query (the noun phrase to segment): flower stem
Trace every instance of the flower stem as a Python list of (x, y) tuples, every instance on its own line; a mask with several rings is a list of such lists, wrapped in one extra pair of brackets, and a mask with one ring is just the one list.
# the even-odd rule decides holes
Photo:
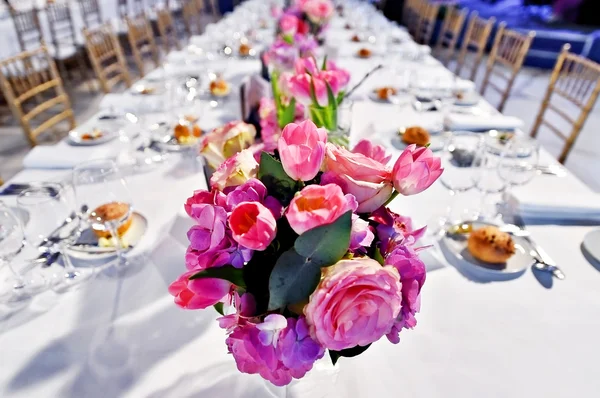
[(385, 207), (395, 199), (399, 194), (399, 192), (395, 190), (394, 190), (392, 194), (388, 200), (384, 203), (383, 207)]

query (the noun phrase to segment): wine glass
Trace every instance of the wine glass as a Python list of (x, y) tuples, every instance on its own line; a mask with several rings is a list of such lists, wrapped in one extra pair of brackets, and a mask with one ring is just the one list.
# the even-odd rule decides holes
[(0, 201), (0, 269), (6, 264), (12, 276), (6, 280), (10, 286), (8, 289), (0, 291), (0, 303), (10, 304), (9, 305), (26, 302), (34, 295), (46, 289), (46, 280), (38, 276), (27, 281), (24, 278), (12, 265), (12, 261), (17, 254), (21, 251), (24, 245), (24, 233), (21, 222), (15, 213), (8, 207), (4, 203)]
[(501, 155), (497, 170), (499, 177), (505, 182), (504, 197), (509, 198), (512, 187), (524, 185), (530, 182), (536, 176), (539, 157), (539, 143), (534, 139), (528, 136), (517, 135), (515, 134), (510, 139)]
[(130, 224), (133, 212), (131, 196), (127, 184), (115, 162), (111, 160), (93, 160), (77, 165), (73, 171), (73, 184), (77, 206), (80, 212), (80, 217), (87, 222), (97, 234), (105, 236), (114, 247), (117, 255), (115, 267), (118, 273), (126, 272), (126, 268), (130, 265), (130, 261), (125, 257), (126, 251), (122, 236), (119, 230), (123, 230), (124, 225)]
[(337, 112), (337, 120), (338, 128), (345, 136), (349, 136), (352, 124), (353, 112), (353, 108), (354, 102), (349, 99), (345, 99), (342, 103), (338, 105)]
[(61, 254), (63, 259), (64, 271), (54, 275), (53, 288), (58, 291), (64, 291), (79, 287), (93, 276), (93, 270), (85, 268), (75, 268), (66, 252), (69, 245), (75, 241), (79, 235), (79, 224), (69, 202), (65, 187), (57, 183), (44, 183), (32, 187), (20, 193), (17, 199), (18, 207), (29, 215), (29, 220), (24, 229), (26, 242), (33, 247), (38, 248), (44, 246), (56, 249)]
[(456, 205), (456, 198), (458, 194), (466, 192), (475, 187), (475, 181), (474, 176), (478, 170), (475, 164), (476, 155), (479, 153), (483, 144), (483, 138), (482, 134), (467, 132), (453, 132), (448, 138), (444, 149), (441, 155), (441, 161), (444, 172), (441, 176), (440, 180), (443, 186), (447, 188), (452, 199), (450, 205), (447, 209), (446, 217), (439, 220), (439, 227), (449, 226), (453, 220), (452, 219)]
[(493, 203), (493, 207), (488, 206), (489, 198), (492, 195), (501, 193), (504, 189), (506, 185), (505, 181), (501, 178), (498, 172), (501, 157), (500, 154), (490, 150), (487, 145), (483, 145), (476, 157), (475, 162), (476, 169), (473, 177), (476, 188), (481, 192), (481, 201), (479, 213), (480, 220), (493, 220), (498, 216), (498, 212), (496, 208), (496, 202)]

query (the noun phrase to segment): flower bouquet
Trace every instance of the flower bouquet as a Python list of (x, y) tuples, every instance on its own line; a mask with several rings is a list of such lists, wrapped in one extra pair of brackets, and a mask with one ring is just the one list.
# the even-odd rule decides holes
[(392, 343), (398, 343), (400, 330), (413, 328), (416, 324), (415, 314), (419, 311), (420, 291), (425, 281), (425, 267), (414, 244), (425, 229), (413, 230), (410, 219), (389, 211), (385, 205), (398, 194), (411, 195), (425, 190), (441, 175), (440, 160), (427, 148), (407, 147), (393, 166), (388, 165), (390, 158), (381, 147), (362, 140), (352, 151), (327, 142), (327, 133), (308, 120), (287, 125), (283, 130), (274, 156), (263, 152), (258, 163), (249, 150), (243, 150), (228, 159), (216, 170), (210, 181), (211, 191), (197, 190), (185, 203), (185, 211), (195, 222), (187, 234), (190, 243), (185, 256), (186, 272), (170, 285), (169, 290), (178, 306), (188, 309), (202, 309), (212, 306), (220, 313), (219, 324), (227, 332), (226, 345), (241, 372), (260, 375), (275, 385), (282, 386), (303, 377), (327, 351), (334, 365), (339, 358), (357, 356), (385, 335)]
[(204, 157), (208, 165), (214, 169), (218, 167), (227, 159), (239, 152), (250, 147), (254, 144), (257, 132), (255, 126), (239, 121), (233, 121), (219, 127), (204, 135), (200, 143), (200, 152)]

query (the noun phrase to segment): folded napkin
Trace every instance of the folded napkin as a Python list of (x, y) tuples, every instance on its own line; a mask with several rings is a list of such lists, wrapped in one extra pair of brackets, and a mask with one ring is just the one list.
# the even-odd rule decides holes
[(245, 121), (253, 108), (259, 105), (261, 98), (271, 96), (270, 85), (268, 82), (259, 75), (253, 75), (245, 78), (242, 84), (242, 88), (241, 92), (243, 96), (241, 105), (243, 117)]
[(87, 161), (97, 159), (104, 159), (110, 157), (115, 151), (113, 146), (109, 145), (83, 146), (71, 146), (64, 141), (54, 145), (44, 146), (40, 145), (33, 148), (26, 156), (23, 161), (23, 168), (60, 169), (67, 169), (72, 168), (78, 164)]
[(438, 77), (434, 77), (425, 79), (419, 78), (419, 81), (417, 83), (418, 88), (423, 89), (436, 90), (450, 90), (471, 91), (475, 90), (475, 84), (471, 81), (463, 79), (456, 79), (449, 75), (441, 75)]
[(550, 195), (532, 189), (529, 190), (525, 189), (514, 190), (507, 199), (512, 208), (524, 218), (543, 220), (557, 220), (588, 221), (600, 221), (600, 194), (591, 192), (589, 193), (578, 193), (574, 195), (570, 192), (555, 192)]
[(444, 124), (447, 129), (454, 130), (482, 131), (495, 129), (504, 130), (511, 130), (519, 128), (523, 125), (522, 120), (516, 117), (500, 115), (485, 115), (449, 114), (444, 119)]
[(106, 94), (101, 101), (100, 106), (99, 104), (100, 109), (108, 109), (113, 108), (124, 112), (139, 113), (146, 113), (163, 112), (165, 108), (164, 98), (160, 95), (137, 95), (125, 93), (121, 94)]

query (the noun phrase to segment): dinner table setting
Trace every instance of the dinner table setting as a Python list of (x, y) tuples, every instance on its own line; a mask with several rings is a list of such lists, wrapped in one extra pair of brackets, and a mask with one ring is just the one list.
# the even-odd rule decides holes
[(23, 160), (23, 169), (0, 188), (0, 397), (392, 397), (595, 397), (600, 389), (593, 362), (600, 354), (600, 294), (600, 198), (524, 131), (522, 119), (500, 113), (478, 93), (474, 83), (454, 74), (435, 58), (430, 47), (416, 43), (404, 27), (388, 19), (370, 2), (357, 0), (245, 0), (178, 50), (165, 54), (161, 65), (119, 93), (104, 94), (96, 113), (55, 145), (35, 146)]

